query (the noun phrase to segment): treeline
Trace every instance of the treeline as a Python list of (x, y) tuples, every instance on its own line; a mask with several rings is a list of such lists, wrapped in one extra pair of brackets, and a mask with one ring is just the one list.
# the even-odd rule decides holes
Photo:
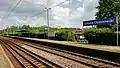
[[(47, 36), (48, 30), (47, 29), (48, 27), (47, 26), (35, 27), (31, 27), (28, 25), (25, 25), (21, 26), (17, 27), (19, 26), (11, 26), (7, 28), (4, 30), (0, 30), (0, 34), (5, 35), (20, 36), (25, 37), (29, 37), (38, 38), (47, 39), (48, 37), (47, 38), (48, 34)], [(72, 30), (74, 30), (74, 28), (61, 28), (57, 29), (59, 28), (54, 28), (50, 27), (50, 31), (52, 31), (56, 32), (55, 35), (55, 37), (50, 37), (50, 39), (54, 39), (64, 41), (77, 41), (78, 37)]]

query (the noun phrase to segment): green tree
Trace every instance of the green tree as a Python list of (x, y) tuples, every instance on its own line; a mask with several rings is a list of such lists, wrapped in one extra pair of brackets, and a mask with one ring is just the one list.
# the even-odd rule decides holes
[[(118, 20), (119, 24), (120, 24), (119, 20), (120, 22), (120, 16), (119, 18), (120, 15), (119, 16), (120, 11), (120, 0), (99, 0), (99, 6), (97, 6), (98, 12), (96, 14), (97, 18), (96, 16), (96, 19), (107, 18), (111, 17), (116, 16), (117, 13), (118, 16), (118, 18), (119, 22)], [(112, 28), (114, 26), (108, 25), (100, 25), (96, 27), (100, 28), (107, 27), (109, 28)], [(117, 28), (115, 27), (114, 27), (115, 29)], [(116, 25), (115, 24), (115, 26), (116, 26)]]
[(30, 26), (28, 25), (24, 25), (20, 28), (23, 30), (28, 30), (29, 31), (30, 30)]
[(113, 9), (115, 14), (119, 15), (120, 11), (120, 0), (117, 0), (117, 1), (113, 3), (113, 8), (111, 9)]
[(79, 38), (78, 37), (76, 34), (69, 30), (67, 30), (61, 29), (63, 30), (59, 30), (59, 32), (57, 33), (61, 38), (61, 40), (68, 41), (75, 41)]
[(18, 29), (18, 27), (16, 26), (11, 26), (6, 29), (5, 30), (7, 34), (13, 34), (17, 33)]
[(96, 16), (97, 19), (110, 17), (115, 16), (116, 11), (118, 13), (120, 9), (120, 7), (117, 5), (120, 5), (120, 0), (99, 0), (99, 6), (97, 6), (98, 12), (96, 14), (97, 18)]

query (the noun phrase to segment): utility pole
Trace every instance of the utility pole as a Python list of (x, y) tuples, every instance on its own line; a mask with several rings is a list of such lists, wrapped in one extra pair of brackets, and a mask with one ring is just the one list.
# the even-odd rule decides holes
[(17, 28), (18, 34), (18, 36), (20, 36), (19, 33), (19, 25), (20, 24), (16, 23), (17, 27), (16, 25)]
[(47, 0), (47, 7), (44, 9), (46, 9), (46, 13), (47, 23), (47, 27), (48, 25), (47, 29), (48, 33), (47, 31), (47, 37), (49, 40), (49, 30), (50, 32), (49, 25), (49, 3), (48, 5), (49, 0)]
[(49, 38), (49, 30), (50, 32), (49, 25), (49, 9), (51, 8), (47, 8), (46, 11), (47, 20), (48, 30), (47, 28), (48, 32), (48, 40)]
[(52, 7), (49, 7), (49, 3), (48, 5), (49, 0), (47, 0), (47, 7), (45, 7), (46, 11), (47, 23), (48, 27), (48, 40), (49, 38), (50, 33), (49, 32), (50, 32), (50, 28), (49, 19), (49, 10), (51, 10), (51, 9), (64, 3), (67, 1), (70, 1), (68, 0), (64, 1)]

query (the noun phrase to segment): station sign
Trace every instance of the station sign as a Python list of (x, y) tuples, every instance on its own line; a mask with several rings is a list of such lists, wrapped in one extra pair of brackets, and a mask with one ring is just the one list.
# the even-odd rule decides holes
[(95, 25), (99, 25), (112, 24), (116, 24), (116, 17), (110, 17), (112, 18), (99, 19), (95, 20), (83, 21), (83, 26), (90, 26)]

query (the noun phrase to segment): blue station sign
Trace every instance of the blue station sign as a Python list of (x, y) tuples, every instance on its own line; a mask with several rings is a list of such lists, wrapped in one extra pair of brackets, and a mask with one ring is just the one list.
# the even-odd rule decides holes
[(104, 19), (91, 20), (87, 21), (83, 21), (83, 26), (90, 26), (95, 25), (99, 25), (112, 24), (116, 24), (116, 17), (113, 17)]

